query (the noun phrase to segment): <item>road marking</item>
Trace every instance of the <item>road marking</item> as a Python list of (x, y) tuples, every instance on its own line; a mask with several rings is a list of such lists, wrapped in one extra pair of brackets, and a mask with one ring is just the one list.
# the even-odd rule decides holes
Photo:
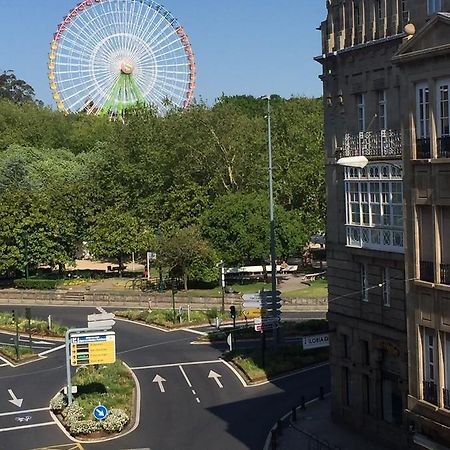
[(197, 397), (196, 399), (197, 403), (200, 403), (200, 399)]
[[(182, 366), (180, 364), (179, 368), (183, 375), (189, 387), (192, 388), (192, 385), (184, 370)], [(195, 392), (194, 393), (195, 395)]]
[(183, 328), (180, 330), (192, 333), (201, 335), (203, 336), (208, 334), (207, 332), (203, 332), (198, 330), (187, 328)]
[(51, 425), (56, 425), (55, 422), (46, 422), (44, 423), (34, 424), (18, 426), (15, 427), (3, 428), (0, 429), (0, 432), (4, 432), (22, 429), (39, 427)]
[[(70, 444), (66, 444), (54, 445), (46, 447), (42, 447), (34, 449), (35, 450), (64, 450), (62, 449), (71, 450), (84, 450), (84, 447), (80, 446), (82, 445), (78, 443), (72, 443)], [(147, 449), (145, 450), (149, 450), (151, 449)], [(143, 450), (145, 449), (140, 449)]]
[(4, 365), (9, 365), (10, 367), (14, 367), (14, 365), (5, 358), (1, 356), (0, 355), (0, 360), (4, 362)]
[(214, 379), (219, 387), (219, 388), (223, 388), (223, 386), (219, 379), (219, 378), (223, 377), (221, 375), (216, 372), (212, 370), (211, 369), (208, 375), (208, 378), (214, 378)]
[(32, 409), (26, 410), (14, 411), (10, 412), (0, 413), (0, 416), (14, 415), (26, 413), (36, 412), (43, 411), (47, 411), (51, 408), (47, 407), (42, 408)]
[(11, 397), (10, 401), (9, 399), (8, 401), (16, 406), (20, 408), (23, 402), (23, 398), (17, 398), (12, 389), (8, 389), (8, 392)]
[(43, 356), (48, 354), (59, 350), (63, 348), (65, 348), (65, 344), (63, 344), (59, 346), (42, 352), (37, 355), (39, 356)]
[(186, 362), (174, 363), (158, 365), (141, 366), (135, 367), (131, 367), (131, 370), (141, 370), (148, 369), (163, 368), (168, 367), (183, 366), (192, 365), (211, 364), (215, 364), (220, 363), (223, 361), (219, 359), (215, 360), (197, 361), (190, 362)]
[(153, 383), (157, 383), (159, 387), (161, 392), (164, 393), (165, 391), (163, 384), (166, 380), (164, 378), (157, 374), (154, 378), (153, 381)]

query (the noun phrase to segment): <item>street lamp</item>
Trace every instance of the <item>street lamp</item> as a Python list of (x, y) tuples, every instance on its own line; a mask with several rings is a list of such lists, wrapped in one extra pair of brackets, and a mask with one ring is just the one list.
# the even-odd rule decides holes
[[(271, 128), (271, 107), (270, 102), (271, 96), (267, 95), (260, 98), (267, 100), (267, 125), (268, 129), (267, 133), (268, 139), (268, 152), (269, 192), (270, 224), (270, 246), (271, 268), (271, 295), (273, 311), (277, 311), (276, 273), (276, 266), (275, 231), (274, 208), (273, 191), (273, 176), (272, 153)], [(276, 337), (275, 341), (278, 342), (278, 328), (274, 328), (274, 333)]]

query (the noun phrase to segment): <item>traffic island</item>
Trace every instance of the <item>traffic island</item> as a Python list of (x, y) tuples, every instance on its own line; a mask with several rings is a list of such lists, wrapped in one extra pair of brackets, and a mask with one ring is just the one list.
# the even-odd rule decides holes
[(250, 384), (263, 382), (293, 372), (328, 361), (329, 357), (329, 348), (322, 348), (307, 350), (303, 350), (300, 344), (291, 344), (289, 345), (280, 346), (265, 349), (264, 356), (261, 348), (246, 348), (239, 350), (234, 350), (225, 354), (224, 359), (232, 364), (245, 378)]
[(68, 433), (80, 441), (97, 441), (106, 440), (125, 433), (131, 429), (136, 419), (138, 406), (137, 395), (138, 388), (131, 372), (125, 364), (118, 360), (114, 363), (105, 365), (80, 366), (72, 379), (73, 392), (73, 402), (69, 406), (67, 396), (63, 392), (59, 392), (50, 402), (50, 409)]

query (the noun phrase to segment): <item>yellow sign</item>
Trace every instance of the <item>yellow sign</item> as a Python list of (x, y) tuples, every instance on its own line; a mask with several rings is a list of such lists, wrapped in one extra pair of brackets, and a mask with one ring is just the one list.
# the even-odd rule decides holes
[(243, 313), (246, 317), (251, 318), (260, 317), (265, 316), (267, 311), (266, 308), (248, 308), (244, 310), (243, 309)]
[(92, 332), (73, 334), (71, 337), (71, 366), (102, 364), (114, 363), (116, 359), (115, 342), (115, 334), (113, 331), (101, 332)]

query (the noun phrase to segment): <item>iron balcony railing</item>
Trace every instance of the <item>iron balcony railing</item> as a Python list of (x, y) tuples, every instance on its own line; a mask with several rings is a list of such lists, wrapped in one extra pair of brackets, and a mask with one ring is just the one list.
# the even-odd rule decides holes
[(450, 285), (450, 264), (440, 264), (440, 280), (441, 284), (443, 284)]
[(443, 404), (445, 409), (449, 409), (450, 411), (450, 390), (443, 388)]
[(347, 157), (351, 156), (382, 157), (398, 157), (402, 155), (402, 144), (401, 133), (398, 131), (385, 129), (378, 131), (369, 131), (361, 132), (356, 135), (346, 134), (344, 137), (342, 149), (342, 156)]
[(437, 145), (438, 157), (441, 158), (450, 158), (450, 136), (445, 136), (447, 137), (439, 137), (437, 140)]
[(417, 159), (430, 159), (431, 157), (431, 150), (430, 139), (428, 138), (421, 138), (416, 140), (416, 155)]
[(434, 282), (434, 263), (430, 261), (420, 261), (420, 280), (430, 282)]
[(423, 381), (423, 394), (424, 400), (435, 405), (439, 404), (438, 403), (437, 398), (437, 385), (432, 381)]

